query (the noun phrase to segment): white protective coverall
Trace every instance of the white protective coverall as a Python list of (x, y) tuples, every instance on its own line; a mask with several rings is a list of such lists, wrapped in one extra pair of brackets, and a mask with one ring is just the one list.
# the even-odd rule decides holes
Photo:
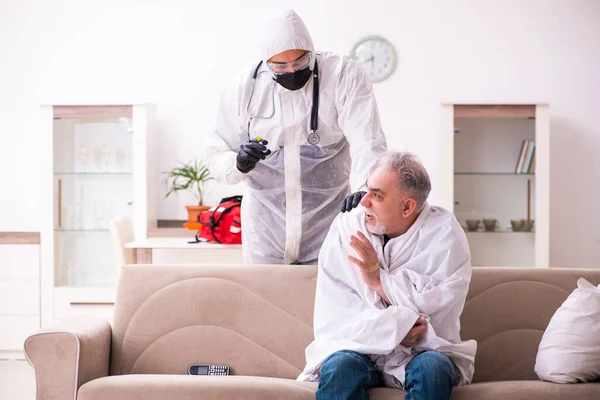
[[(262, 64), (255, 79), (253, 77), (258, 61), (242, 71), (228, 86), (221, 98), (215, 128), (210, 134), (206, 151), (208, 169), (218, 182), (234, 184), (244, 180), (246, 186), (241, 209), (244, 259), (246, 263), (288, 264), (293, 263), (316, 263), (319, 251), (331, 223), (340, 210), (341, 203), (350, 192), (350, 182), (354, 193), (363, 185), (378, 155), (386, 150), (386, 141), (382, 131), (373, 89), (361, 66), (349, 58), (327, 53), (315, 53), (312, 39), (302, 20), (292, 10), (272, 17), (264, 24), (262, 44)], [(315, 58), (318, 63), (320, 96), (318, 111), (318, 134), (321, 141), (313, 146), (306, 140), (310, 130), (311, 109), (313, 101), (314, 74), (302, 89), (291, 91), (275, 82), (266, 62), (274, 55), (292, 49), (301, 49), (313, 52), (310, 68), (314, 70)], [(236, 168), (236, 158), (240, 145), (258, 135), (267, 141), (272, 154), (257, 164), (255, 169), (245, 175)]]
[[(463, 309), (471, 277), (470, 253), (465, 235), (453, 214), (444, 209), (426, 204), (417, 219), (405, 234), (389, 240), (383, 250), (383, 237), (369, 233), (365, 226), (365, 212), (363, 207), (338, 216), (333, 224), (320, 253), (314, 316), (314, 340), (306, 349), (307, 366), (297, 379), (317, 381), (323, 361), (334, 352), (346, 349), (369, 355), (383, 375), (386, 386), (403, 387), (405, 379), (405, 367), (416, 354), (426, 350), (436, 350), (449, 356), (460, 372), (460, 384), (470, 383), (474, 372), (474, 361), (477, 345), (475, 340), (461, 341), (459, 316)], [(347, 255), (357, 256), (349, 244), (350, 235), (355, 235), (358, 229), (368, 238), (378, 254), (382, 286), (392, 305), (386, 306), (376, 291), (365, 284), (358, 267), (348, 260)], [(427, 330), (411, 349), (400, 344), (420, 315), (426, 316)]]

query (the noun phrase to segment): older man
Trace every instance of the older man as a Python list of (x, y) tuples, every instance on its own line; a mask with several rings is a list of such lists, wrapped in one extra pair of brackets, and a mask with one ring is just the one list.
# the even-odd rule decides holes
[(428, 205), (427, 200), (431, 186), (427, 172), (415, 156), (408, 153), (387, 153), (379, 158), (367, 181), (368, 192), (361, 200), (362, 207), (338, 216), (331, 227), (320, 253), (314, 319), (314, 342), (306, 348), (307, 365), (298, 380), (319, 380), (317, 399), (339, 399), (368, 398), (368, 390), (373, 387), (386, 386), (405, 388), (409, 399), (448, 399), (454, 385), (470, 383), (473, 375), (476, 341), (461, 341), (459, 318), (463, 308), (471, 276), (470, 255), (465, 235), (453, 214), (442, 208)]

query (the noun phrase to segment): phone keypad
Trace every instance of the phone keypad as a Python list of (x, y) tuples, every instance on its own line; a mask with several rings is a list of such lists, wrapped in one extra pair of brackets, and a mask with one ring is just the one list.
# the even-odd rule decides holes
[(208, 375), (229, 375), (229, 367), (225, 365), (210, 365), (209, 368)]

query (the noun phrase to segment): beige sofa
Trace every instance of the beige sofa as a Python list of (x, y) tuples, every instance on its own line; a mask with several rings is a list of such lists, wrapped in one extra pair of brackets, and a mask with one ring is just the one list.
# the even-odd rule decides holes
[[(93, 318), (77, 318), (64, 321), (27, 339), (25, 345), (26, 354), (35, 370), (37, 385), (37, 399), (49, 400), (194, 399), (312, 399), (318, 384), (294, 381), (305, 364), (304, 351), (312, 338), (312, 318), (316, 277), (316, 266), (124, 266), (120, 279), (113, 323)], [(575, 287), (578, 277), (584, 277), (596, 285), (600, 283), (600, 270), (491, 268), (474, 268), (470, 290), (462, 318), (462, 338), (475, 338), (479, 344), (476, 361), (474, 383), (454, 390), (452, 399), (600, 399), (600, 383), (565, 385), (540, 382), (533, 371), (537, 347), (546, 326), (555, 311)], [(187, 367), (193, 363), (230, 364), (232, 375), (224, 377), (187, 376)], [(404, 392), (398, 389), (378, 388), (370, 391), (372, 399), (404, 399)]]

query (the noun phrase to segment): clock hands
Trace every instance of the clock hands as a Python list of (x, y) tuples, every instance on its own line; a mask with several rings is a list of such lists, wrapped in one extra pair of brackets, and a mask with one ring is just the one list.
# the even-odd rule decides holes
[(361, 60), (361, 63), (366, 63), (370, 61), (373, 63), (374, 63), (374, 55), (371, 55), (371, 57), (366, 59)]

